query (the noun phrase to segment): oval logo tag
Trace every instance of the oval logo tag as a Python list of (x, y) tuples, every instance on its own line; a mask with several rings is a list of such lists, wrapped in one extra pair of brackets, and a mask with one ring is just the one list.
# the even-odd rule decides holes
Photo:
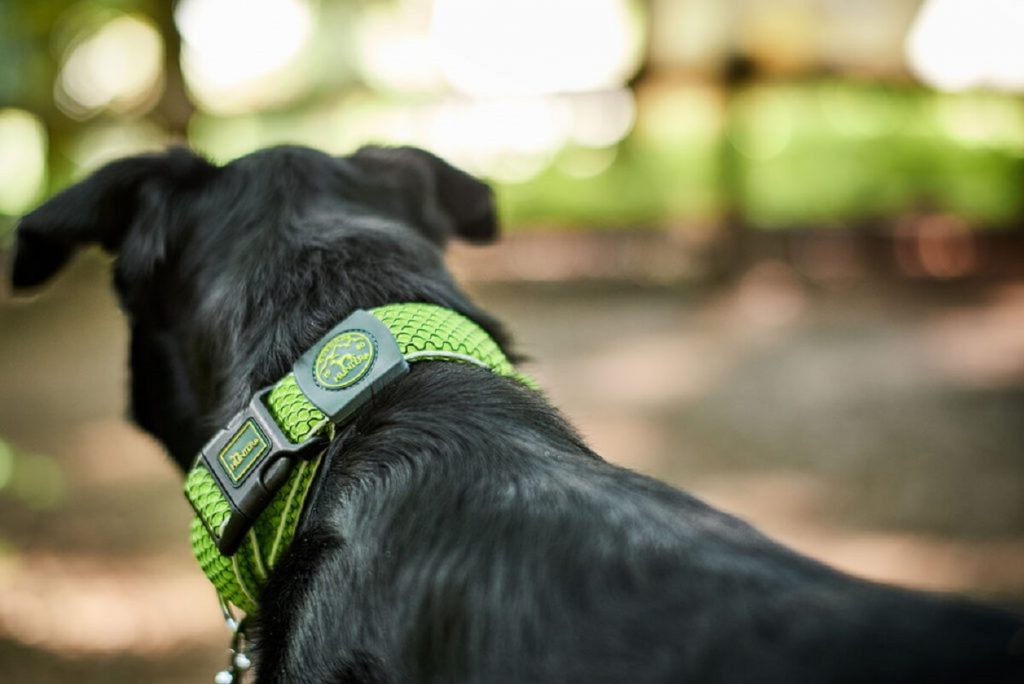
[(318, 386), (330, 390), (344, 389), (353, 385), (363, 378), (373, 365), (377, 352), (376, 340), (367, 331), (351, 330), (339, 334), (330, 339), (319, 352), (315, 360), (313, 376)]

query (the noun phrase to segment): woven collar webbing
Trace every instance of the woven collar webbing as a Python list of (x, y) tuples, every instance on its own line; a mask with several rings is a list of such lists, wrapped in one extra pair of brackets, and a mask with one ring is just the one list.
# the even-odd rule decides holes
[[(191, 524), (191, 541), (194, 553), (203, 571), (213, 584), (220, 598), (252, 614), (257, 608), (259, 590), (289, 544), (296, 530), (309, 492), (323, 460), (321, 452), (312, 459), (301, 461), (250, 530), (236, 553), (230, 557), (221, 554), (206, 528), (218, 529), (231, 513), (230, 506), (208, 469), (198, 464), (188, 475), (185, 485), (186, 495), (198, 511)], [(534, 381), (516, 370), (495, 341), (478, 325), (455, 311), (428, 304), (410, 303), (386, 305), (371, 311), (392, 333), (406, 361), (443, 360), (477, 364), (536, 389)], [(322, 430), (332, 434), (334, 427), (301, 391), (293, 374), (289, 373), (272, 388), (266, 401), (272, 416), (287, 438), (297, 443)]]

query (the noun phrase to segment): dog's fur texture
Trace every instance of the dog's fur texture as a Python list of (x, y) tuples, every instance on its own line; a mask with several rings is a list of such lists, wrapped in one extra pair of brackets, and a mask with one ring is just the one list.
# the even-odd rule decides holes
[[(592, 451), (542, 396), (483, 369), (455, 363), (422, 363), (361, 410), (330, 446), (330, 466), (294, 542), (264, 589), (255, 637), (259, 682), (824, 682), (903, 682), (1024, 681), (1022, 617), (952, 599), (882, 586), (846, 576), (768, 540), (750, 526), (666, 485), (607, 463)], [(260, 151), (219, 168), (182, 148), (113, 162), (28, 214), (19, 225), (12, 283), (17, 287), (33, 287), (53, 276), (79, 246), (96, 242), (115, 255), (115, 286), (130, 323), (133, 419), (159, 439), (184, 470), (207, 438), (245, 404), (256, 390), (278, 380), (303, 351), (354, 309), (406, 301), (432, 302), (459, 311), (482, 325), (508, 351), (509, 341), (501, 326), (458, 289), (444, 267), (443, 247), (450, 238), (489, 242), (497, 231), (489, 188), (420, 149), (366, 148), (345, 159), (294, 146)]]

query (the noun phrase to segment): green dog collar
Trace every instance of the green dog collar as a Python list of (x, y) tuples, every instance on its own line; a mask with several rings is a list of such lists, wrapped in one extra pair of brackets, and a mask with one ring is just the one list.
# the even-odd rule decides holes
[(384, 305), (369, 312), (358, 311), (327, 333), (296, 362), (291, 372), (274, 385), (257, 393), (253, 400), (204, 446), (186, 479), (185, 494), (197, 513), (191, 525), (191, 545), (201, 567), (221, 598), (252, 614), (257, 608), (258, 591), (292, 539), (301, 517), (307, 496), (321, 466), (326, 445), (335, 430), (380, 389), (408, 370), (408, 364), (425, 360), (444, 360), (475, 364), (536, 389), (534, 381), (514, 368), (495, 341), (479, 325), (453, 311), (425, 303)]

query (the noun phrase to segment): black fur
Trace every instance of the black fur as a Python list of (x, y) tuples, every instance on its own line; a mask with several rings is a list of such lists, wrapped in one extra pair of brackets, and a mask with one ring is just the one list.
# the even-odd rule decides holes
[[(540, 395), (476, 367), (424, 362), (362, 409), (331, 445), (331, 465), (301, 529), (262, 594), (256, 653), (259, 682), (815, 682), (1024, 682), (1024, 620), (1010, 613), (852, 579), (774, 543), (743, 523), (675, 489), (602, 461)], [(203, 442), (259, 389), (279, 378), (301, 352), (352, 310), (401, 301), (429, 301), (460, 311), (480, 323), (508, 350), (509, 341), (498, 323), (468, 300), (445, 271), (442, 248), (452, 236), (483, 243), (497, 234), (488, 187), (419, 149), (368, 148), (343, 159), (292, 146), (259, 152), (218, 168), (182, 149), (114, 162), (25, 217), (19, 227), (13, 284), (32, 287), (52, 276), (80, 244), (98, 243), (116, 255), (114, 280), (132, 329), (132, 406), (137, 423), (160, 439), (183, 469)]]

